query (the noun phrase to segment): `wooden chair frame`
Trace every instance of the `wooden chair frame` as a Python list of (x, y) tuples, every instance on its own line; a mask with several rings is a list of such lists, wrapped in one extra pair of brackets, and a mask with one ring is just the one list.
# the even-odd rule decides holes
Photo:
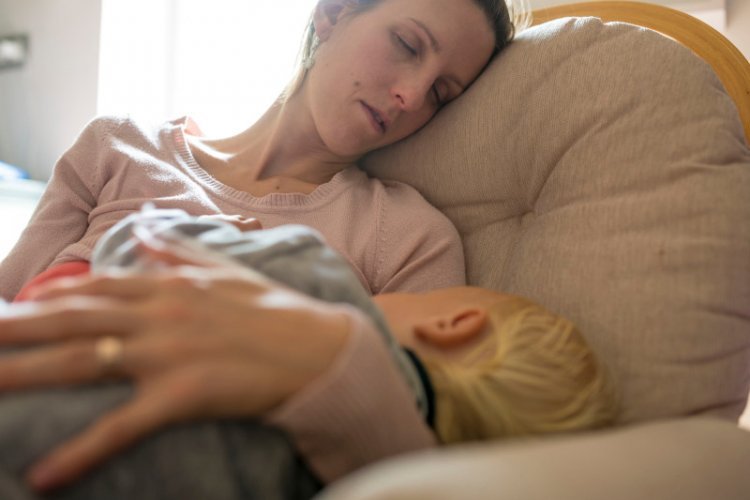
[(533, 24), (538, 24), (564, 17), (599, 17), (605, 22), (615, 21), (628, 23), (651, 29), (671, 38), (689, 48), (712, 67), (736, 104), (745, 130), (746, 141), (750, 144), (750, 64), (740, 51), (726, 38), (716, 30), (689, 14), (666, 7), (647, 3), (619, 0), (621, 1), (596, 1), (562, 5), (533, 11)]

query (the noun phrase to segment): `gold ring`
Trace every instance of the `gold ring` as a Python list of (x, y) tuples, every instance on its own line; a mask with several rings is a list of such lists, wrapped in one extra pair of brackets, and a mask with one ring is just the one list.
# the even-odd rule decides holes
[(112, 375), (118, 373), (122, 364), (124, 348), (123, 342), (118, 337), (108, 336), (97, 340), (95, 347), (96, 358), (101, 368), (105, 375)]

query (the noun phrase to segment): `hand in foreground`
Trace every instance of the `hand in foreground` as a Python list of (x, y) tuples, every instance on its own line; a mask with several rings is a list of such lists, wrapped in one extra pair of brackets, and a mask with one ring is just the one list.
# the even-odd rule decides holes
[(349, 323), (340, 309), (289, 290), (242, 268), (200, 268), (181, 266), (144, 276), (125, 275), (65, 279), (39, 291), (35, 303), (9, 307), (0, 318), (0, 347), (34, 345), (38, 348), (0, 358), (0, 392), (119, 379), (131, 379), (137, 388), (131, 401), (103, 416), (80, 435), (58, 447), (31, 468), (27, 477), (34, 488), (44, 490), (68, 483), (113, 454), (165, 425), (199, 419), (245, 417), (267, 412), (326, 370), (346, 341)]

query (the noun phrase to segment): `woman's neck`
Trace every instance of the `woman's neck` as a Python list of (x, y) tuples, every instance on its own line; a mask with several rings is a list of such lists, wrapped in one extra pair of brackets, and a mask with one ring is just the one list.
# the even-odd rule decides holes
[(190, 143), (197, 160), (212, 174), (232, 175), (250, 182), (279, 177), (290, 178), (314, 185), (318, 185), (328, 182), (334, 175), (355, 163), (356, 159), (337, 156), (325, 147), (301, 101), (293, 97), (286, 103), (278, 102), (271, 106), (254, 125), (237, 135), (223, 139), (194, 138)]

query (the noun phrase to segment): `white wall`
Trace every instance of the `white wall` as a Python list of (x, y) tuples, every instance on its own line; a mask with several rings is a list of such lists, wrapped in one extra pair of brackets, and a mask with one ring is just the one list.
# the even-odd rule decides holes
[(29, 170), (34, 178), (46, 179), (58, 157), (74, 140), (83, 127), (96, 113), (101, 0), (0, 0), (0, 34), (28, 33), (30, 37), (30, 55), (25, 67), (0, 70), (0, 159)]
[(750, 0), (726, 0), (727, 4), (727, 16), (726, 35), (733, 44), (737, 46), (746, 58), (750, 60)]

